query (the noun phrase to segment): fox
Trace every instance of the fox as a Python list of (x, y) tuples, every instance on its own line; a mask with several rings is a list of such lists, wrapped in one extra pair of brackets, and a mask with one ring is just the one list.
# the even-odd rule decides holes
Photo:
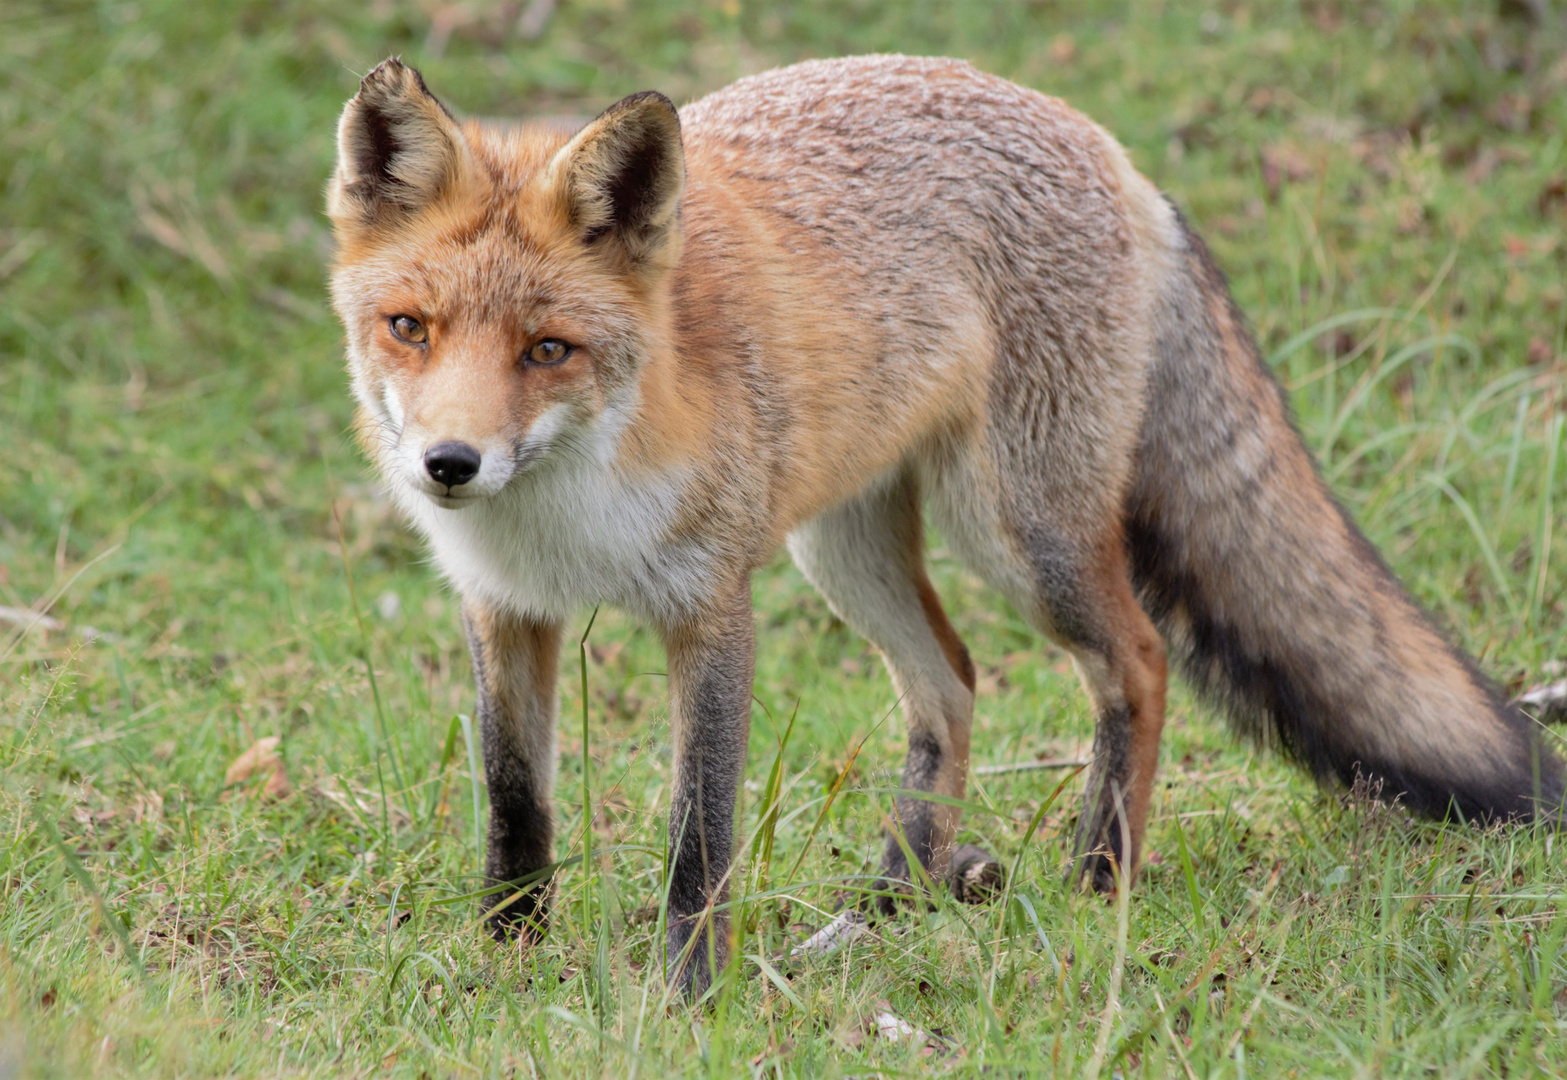
[(750, 719), (755, 645), (750, 579), (782, 546), (839, 618), (879, 650), (899, 699), (909, 747), (877, 883), (853, 911), (868, 920), (994, 859), (955, 845), (971, 752), (976, 669), (925, 570), (926, 515), (958, 558), (1071, 657), (1094, 711), (1094, 735), (1066, 882), (1108, 893), (1133, 887), (1156, 777), (1170, 659), (1243, 737), (1280, 750), (1326, 786), (1369, 781), (1419, 815), (1482, 822), (1562, 822), (1563, 766), (1539, 729), (1431, 622), (1329, 491), (1208, 247), (1108, 132), (1062, 102), (954, 60), (886, 55), (813, 61), (748, 77), (682, 108), (655, 90), (631, 94), (577, 130), (459, 120), (399, 58), (368, 73), (341, 115), (327, 203), (337, 248), (330, 279), (364, 451), (457, 594), (473, 664), (490, 810), (484, 868), (487, 927), (500, 940), (536, 941), (548, 924), (558, 664), (565, 619), (593, 604), (616, 605), (657, 630), (667, 651), (674, 774), (668, 817), (666, 977), (692, 996), (710, 986), (731, 948), (725, 902)]

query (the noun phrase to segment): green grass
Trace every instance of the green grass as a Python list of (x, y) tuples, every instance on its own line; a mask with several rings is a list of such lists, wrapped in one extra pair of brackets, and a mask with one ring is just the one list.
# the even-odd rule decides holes
[[(10, 2), (0, 17), (0, 606), (52, 605), (60, 629), (0, 635), (0, 1075), (787, 1076), (952, 1073), (1185, 1077), (1555, 1075), (1567, 1057), (1567, 868), (1549, 836), (1434, 826), (1318, 791), (1275, 758), (1234, 745), (1214, 717), (1176, 690), (1148, 843), (1157, 856), (1125, 912), (1059, 884), (1077, 789), (1070, 784), (1030, 844), (1022, 836), (1059, 779), (1036, 771), (976, 779), (965, 834), (1020, 866), (1007, 905), (937, 908), (827, 961), (745, 972), (698, 1012), (665, 1004), (656, 914), (670, 767), (663, 657), (650, 633), (605, 610), (587, 639), (593, 864), (561, 871), (552, 936), (529, 952), (497, 947), (477, 931), (474, 761), (455, 717), (474, 705), (454, 604), (385, 506), (345, 433), (350, 408), (322, 273), (330, 242), (320, 206), (336, 112), (374, 61), (402, 52), (452, 105), (479, 115), (584, 115), (645, 86), (687, 99), (753, 69), (810, 56), (881, 50), (954, 54), (1072, 101), (1115, 132), (1209, 239), (1294, 398), (1308, 442), (1373, 541), (1448, 630), (1512, 690), (1538, 680), (1567, 650), (1566, 246), (1567, 74), (1562, 30), (1507, 18), (1496, 3), (962, 3), (564, 2), (537, 40), (517, 36), (519, 4)], [(781, 798), (765, 893), (755, 864), (741, 868), (736, 894), (755, 926), (744, 951), (771, 958), (821, 920), (841, 881), (870, 870), (903, 736), (880, 664), (781, 560), (757, 576), (758, 706), (740, 829), (749, 852), (783, 730), (798, 710), (777, 774)], [(981, 669), (976, 764), (1068, 751), (1089, 738), (1089, 715), (1065, 659), (938, 549), (935, 578)], [(581, 695), (573, 656), (563, 662), (558, 856), (583, 850)], [(229, 763), (261, 736), (278, 736), (294, 794), (273, 802), (223, 780)], [(936, 1038), (932, 1053), (866, 1032), (877, 1000)], [(442, 46), (431, 18), (469, 11)]]

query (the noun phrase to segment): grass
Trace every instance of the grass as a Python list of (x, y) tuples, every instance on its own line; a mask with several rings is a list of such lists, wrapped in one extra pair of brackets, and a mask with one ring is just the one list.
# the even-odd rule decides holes
[[(322, 299), (329, 240), (320, 209), (335, 116), (362, 71), (394, 51), (414, 60), (451, 104), (481, 115), (583, 115), (650, 85), (685, 100), (753, 69), (810, 56), (890, 49), (952, 54), (1070, 100), (1111, 128), (1208, 237), (1294, 399), (1307, 440), (1368, 534), (1451, 634), (1512, 690), (1540, 680), (1567, 651), (1567, 447), (1567, 245), (1567, 73), (1560, 23), (1534, 27), (1504, 3), (1160, 3), (564, 3), (533, 40), (516, 32), (521, 4), (11, 2), (0, 21), (0, 606), (49, 607), (56, 629), (0, 628), (0, 1076), (721, 1076), (991, 1074), (1202, 1077), (1555, 1075), (1567, 1057), (1567, 870), (1549, 835), (1418, 824), (1354, 795), (1322, 794), (1274, 757), (1233, 744), (1216, 719), (1176, 690), (1149, 837), (1155, 860), (1126, 908), (1063, 892), (1060, 879), (1077, 788), (1049, 771), (975, 777), (964, 832), (1017, 868), (1005, 903), (912, 914), (885, 935), (813, 965), (771, 959), (822, 919), (841, 883), (871, 870), (903, 739), (892, 690), (876, 659), (782, 561), (757, 576), (758, 697), (735, 892), (755, 960), (702, 1011), (666, 1005), (657, 942), (669, 752), (662, 654), (647, 631), (606, 609), (563, 667), (559, 827), (557, 917), (548, 943), (526, 952), (494, 946), (475, 928), (481, 786), (468, 726), (473, 696), (454, 606), (351, 448), (338, 334)], [(1066, 662), (938, 548), (936, 582), (981, 668), (977, 764), (1070, 752), (1089, 737), (1089, 715)], [(272, 800), (224, 773), (245, 749), (275, 735), (293, 793)], [(895, 1040), (876, 1034), (881, 1007), (931, 1037)]]

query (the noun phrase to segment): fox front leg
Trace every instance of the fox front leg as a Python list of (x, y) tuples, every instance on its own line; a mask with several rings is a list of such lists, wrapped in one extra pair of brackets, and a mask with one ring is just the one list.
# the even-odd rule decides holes
[(742, 582), (719, 603), (699, 616), (665, 628), (675, 749), (675, 779), (669, 818), (667, 977), (693, 999), (704, 992), (728, 959), (728, 914), (714, 907), (724, 900), (732, 854), (735, 801), (746, 757), (754, 665), (754, 635), (748, 582)]
[(556, 762), (556, 676), (562, 629), (559, 623), (536, 621), (469, 602), (463, 606), (463, 622), (472, 655), (477, 686), (478, 710), (490, 804), (483, 907), (490, 912), (487, 923), (498, 941), (518, 934), (535, 941), (546, 928), (549, 881), (538, 877), (553, 862), (551, 798)]

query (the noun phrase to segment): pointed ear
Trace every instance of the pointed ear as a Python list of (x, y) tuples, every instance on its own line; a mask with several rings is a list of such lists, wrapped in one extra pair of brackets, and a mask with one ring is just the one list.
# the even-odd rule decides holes
[(467, 151), (461, 131), (449, 112), (427, 89), (418, 71), (395, 58), (384, 61), (362, 79), (359, 93), (347, 104), (338, 127), (338, 164), (329, 189), (329, 214), (337, 225), (367, 225), (396, 215), (417, 211), (435, 200), (456, 178)]
[(561, 179), (570, 219), (586, 245), (617, 248), (634, 263), (644, 263), (673, 250), (670, 241), (675, 237), (678, 202), (684, 180), (684, 163), (678, 114), (672, 102), (660, 93), (649, 91), (631, 95), (615, 104), (590, 123), (557, 153), (553, 165)]

